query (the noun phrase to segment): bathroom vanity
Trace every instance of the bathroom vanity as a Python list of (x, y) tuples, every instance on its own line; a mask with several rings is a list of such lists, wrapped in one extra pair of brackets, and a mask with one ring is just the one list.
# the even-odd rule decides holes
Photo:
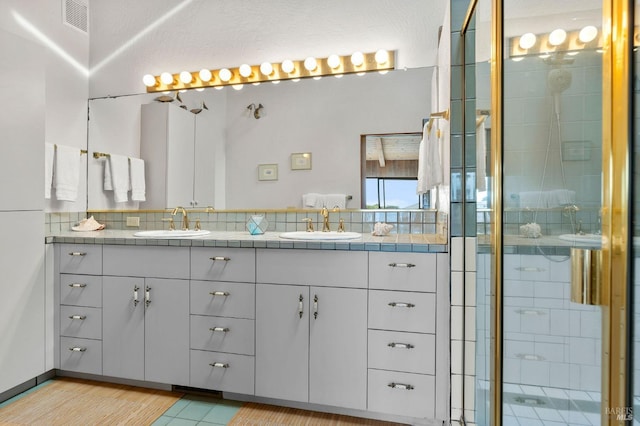
[[(59, 374), (86, 376), (107, 381), (133, 381), (142, 385), (175, 385), (223, 392), (226, 398), (252, 400), (358, 416), (425, 424), (447, 418), (449, 370), (448, 294), (449, 260), (446, 252), (429, 252), (429, 246), (389, 245), (383, 247), (421, 250), (412, 252), (382, 251), (383, 244), (371, 242), (295, 242), (280, 240), (277, 235), (255, 238), (239, 232), (193, 240), (147, 240), (133, 237), (125, 231), (113, 231), (113, 237), (89, 238), (54, 237), (56, 277), (57, 359)], [(436, 244), (430, 249), (443, 251)]]

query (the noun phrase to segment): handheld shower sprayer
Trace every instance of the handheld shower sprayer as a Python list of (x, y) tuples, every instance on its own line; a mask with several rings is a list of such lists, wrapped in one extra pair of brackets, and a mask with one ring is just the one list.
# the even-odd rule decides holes
[(560, 111), (560, 94), (571, 86), (572, 76), (570, 71), (564, 68), (557, 67), (550, 70), (548, 74), (547, 83), (554, 100), (554, 105), (556, 117), (559, 119)]

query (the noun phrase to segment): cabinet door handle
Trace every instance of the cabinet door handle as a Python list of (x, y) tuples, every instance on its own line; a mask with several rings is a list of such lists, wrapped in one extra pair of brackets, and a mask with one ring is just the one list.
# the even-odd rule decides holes
[(71, 283), (67, 285), (72, 288), (85, 288), (87, 284), (83, 283)]
[(407, 390), (411, 390), (415, 389), (413, 385), (408, 384), (396, 383), (390, 383), (387, 385), (391, 388), (396, 389)]
[(72, 315), (68, 317), (70, 318), (68, 319), (75, 320), (84, 320), (86, 319), (86, 315)]
[(139, 302), (138, 299), (138, 293), (139, 287), (136, 285), (134, 285), (133, 294), (133, 303), (135, 308)]
[(228, 261), (232, 260), (228, 257), (222, 256), (214, 256), (209, 259), (215, 262), (216, 261)]
[(151, 301), (150, 296), (150, 292), (151, 288), (148, 286), (146, 286), (145, 289), (145, 306), (147, 307), (150, 305)]
[(226, 327), (212, 327), (208, 329), (212, 332), (222, 332), (226, 333), (230, 331), (230, 328)]
[(391, 302), (387, 304), (391, 307), (411, 308), (415, 307), (415, 304), (410, 303), (398, 302)]
[(77, 352), (85, 352), (87, 348), (85, 347), (72, 347), (68, 349), (70, 350), (68, 351)]
[(411, 268), (416, 266), (415, 264), (409, 263), (397, 263), (393, 262), (395, 263), (389, 263), (388, 266), (393, 267)]
[(299, 317), (302, 318), (304, 313), (304, 308), (303, 303), (304, 299), (302, 294), (299, 295), (299, 301), (298, 308)]
[(68, 254), (71, 256), (84, 256), (88, 253), (84, 252), (69, 252)]
[(314, 319), (317, 319), (318, 315), (318, 296), (316, 295), (314, 295), (314, 303), (313, 307), (314, 311)]
[(231, 366), (227, 363), (214, 362), (209, 364), (211, 367), (218, 368), (225, 368), (225, 369), (230, 367)]
[(215, 291), (208, 293), (213, 296), (222, 296), (226, 297), (230, 295), (230, 293), (225, 291)]
[(405, 343), (397, 343), (393, 342), (388, 344), (388, 347), (394, 348), (409, 349), (413, 349), (414, 347), (414, 345)]

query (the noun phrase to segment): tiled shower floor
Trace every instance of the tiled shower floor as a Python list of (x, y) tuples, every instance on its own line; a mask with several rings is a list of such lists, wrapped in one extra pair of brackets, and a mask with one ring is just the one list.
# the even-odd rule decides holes
[[(601, 426), (601, 396), (599, 392), (588, 392), (555, 388), (514, 384), (505, 383), (503, 387), (503, 426), (542, 426), (569, 425), (594, 426)], [(488, 386), (485, 382), (481, 382), (478, 397), (480, 401), (486, 401), (488, 397)], [(634, 412), (640, 413), (640, 398), (635, 398)], [(636, 416), (633, 423), (640, 426), (640, 416)]]

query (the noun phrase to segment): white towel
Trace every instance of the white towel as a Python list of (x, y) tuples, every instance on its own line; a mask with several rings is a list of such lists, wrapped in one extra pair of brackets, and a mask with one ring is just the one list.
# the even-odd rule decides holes
[(485, 120), (483, 119), (476, 128), (476, 186), (478, 191), (486, 191), (486, 135)]
[(347, 197), (346, 194), (325, 194), (325, 206), (330, 209), (337, 207), (341, 209), (346, 209), (346, 201)]
[(131, 187), (132, 193), (130, 198), (134, 201), (146, 201), (145, 192), (146, 192), (145, 173), (145, 167), (144, 160), (136, 158), (130, 158), (130, 165)]
[[(318, 193), (306, 193), (308, 194), (303, 194), (303, 207), (319, 208), (322, 207), (322, 195)], [(320, 205), (320, 207), (317, 206)]]
[(432, 126), (431, 132), (428, 132), (428, 121), (423, 127), (423, 137), (419, 146), (418, 171), (417, 194), (423, 194), (442, 183), (442, 167), (440, 158), (439, 139), (439, 131)]
[(64, 201), (76, 201), (78, 193), (80, 174), (80, 152), (79, 148), (70, 147), (61, 145), (57, 145), (55, 156), (54, 184), (56, 191), (56, 199)]
[(526, 191), (524, 192), (520, 192), (519, 195), (520, 207), (525, 208), (547, 208), (548, 206), (549, 193), (545, 191)]
[(108, 159), (111, 177), (111, 182), (114, 193), (114, 201), (117, 203), (128, 201), (128, 192), (130, 188), (129, 161), (128, 157), (120, 155), (111, 154)]
[(557, 189), (549, 192), (548, 201), (548, 207), (557, 207), (569, 205), (575, 203), (575, 191), (564, 189)]
[(45, 182), (45, 199), (50, 199), (53, 180), (54, 158), (55, 150), (55, 146), (50, 143), (45, 143), (45, 171), (44, 176)]

